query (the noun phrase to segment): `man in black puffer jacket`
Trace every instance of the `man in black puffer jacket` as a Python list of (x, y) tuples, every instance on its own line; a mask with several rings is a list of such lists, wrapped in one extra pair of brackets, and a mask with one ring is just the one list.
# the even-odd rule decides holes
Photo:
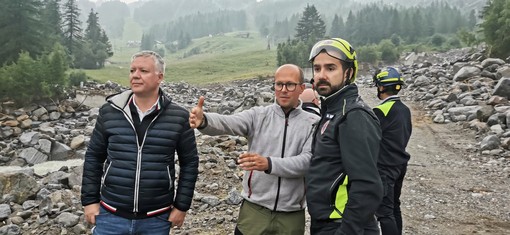
[[(165, 65), (164, 61), (157, 53), (150, 51), (142, 51), (132, 57), (130, 72), (131, 90), (109, 97), (106, 104), (102, 106), (86, 153), (83, 174), (81, 199), (87, 222), (95, 225), (94, 234), (143, 234), (168, 235), (172, 225), (180, 227), (183, 223), (186, 212), (190, 207), (198, 173), (198, 159), (194, 132), (189, 125), (189, 112), (172, 102), (159, 87), (163, 77)], [(178, 187), (175, 187), (175, 153), (177, 153), (180, 167)]]

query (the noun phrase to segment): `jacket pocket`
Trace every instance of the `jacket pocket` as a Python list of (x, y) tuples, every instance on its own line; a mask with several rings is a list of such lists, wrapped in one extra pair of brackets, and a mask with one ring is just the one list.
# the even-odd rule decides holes
[(101, 179), (101, 186), (104, 187), (102, 186), (106, 187), (105, 183), (107, 175), (108, 175), (110, 168), (112, 164), (112, 162), (110, 162), (106, 165), (105, 166), (106, 170), (105, 168), (104, 173)]
[(170, 166), (167, 166), (167, 173), (169, 184), (169, 188), (167, 189), (172, 190), (173, 186), (173, 181), (171, 175)]
[(348, 178), (346, 174), (342, 173), (341, 173), (334, 181), (331, 185), (329, 190), (330, 194), (329, 193), (330, 199), (330, 206), (333, 210), (329, 217), (332, 219), (338, 219), (343, 217), (343, 212), (348, 199), (347, 190), (347, 186)]

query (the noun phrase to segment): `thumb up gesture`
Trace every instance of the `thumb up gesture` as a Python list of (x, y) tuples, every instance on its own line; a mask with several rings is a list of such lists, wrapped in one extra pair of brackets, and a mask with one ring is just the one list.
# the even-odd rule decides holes
[(206, 99), (202, 96), (200, 96), (197, 106), (196, 105), (193, 109), (192, 107), (189, 117), (190, 128), (197, 128), (202, 124), (204, 117), (203, 108), (204, 100)]

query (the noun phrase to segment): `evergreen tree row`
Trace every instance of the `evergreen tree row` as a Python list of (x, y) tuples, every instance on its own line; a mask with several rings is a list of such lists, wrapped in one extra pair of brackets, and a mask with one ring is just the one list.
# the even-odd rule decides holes
[[(476, 18), (474, 10), (469, 16), (465, 16), (457, 9), (444, 2), (433, 2), (428, 7), (398, 8), (373, 4), (367, 5), (355, 14), (351, 10), (347, 15), (345, 20), (336, 13), (327, 32), (323, 18), (314, 5), (306, 6), (299, 20), (295, 25), (293, 38), (290, 34), (286, 41), (278, 45), (277, 59), (279, 64), (292, 63), (308, 67), (307, 54), (316, 41), (328, 37), (338, 37), (348, 40), (358, 49), (358, 56), (360, 61), (374, 63), (380, 60), (387, 62), (395, 62), (399, 57), (401, 45), (418, 44), (425, 44), (437, 50), (442, 50), (443, 48), (460, 47), (461, 43), (454, 35), (461, 29), (471, 33), (476, 24)], [(453, 35), (448, 37), (443, 35)]]
[(153, 49), (156, 43), (161, 42), (169, 49), (173, 51), (184, 48), (190, 44), (192, 38), (197, 38), (212, 35), (216, 35), (234, 31), (246, 30), (246, 15), (245, 11), (221, 10), (221, 11), (206, 13), (198, 13), (181, 17), (174, 21), (163, 24), (158, 24), (151, 27), (148, 32), (144, 33), (141, 43), (141, 49)]
[(460, 10), (444, 2), (432, 2), (428, 7), (417, 7), (401, 9), (387, 6), (381, 6), (374, 4), (368, 5), (355, 14), (351, 10), (344, 21), (342, 17), (335, 15), (330, 28), (329, 35), (333, 37), (340, 37), (348, 39), (357, 45), (377, 44), (384, 39), (389, 39), (392, 35), (396, 35), (402, 38), (407, 44), (422, 42), (429, 37), (435, 34), (454, 34), (461, 28), (465, 28), (472, 29), (476, 23), (476, 18), (473, 10), (470, 18), (463, 15)]
[(0, 10), (0, 34), (3, 35), (0, 39), (0, 43), (3, 45), (0, 49), (0, 65), (9, 64), (14, 62), (18, 59), (21, 52), (26, 52), (34, 59), (52, 50), (55, 43), (62, 44), (65, 48), (67, 54), (71, 61), (70, 66), (77, 68), (91, 68), (93, 69), (102, 68), (106, 59), (112, 56), (112, 48), (108, 38), (104, 30), (100, 27), (98, 14), (92, 10), (88, 17), (86, 30), (82, 30), (82, 23), (79, 19), (80, 11), (77, 6), (76, 0), (68, 0), (61, 6), (60, 0), (48, 0), (44, 1), (34, 0), (0, 0), (0, 4), (3, 6)]
[(48, 0), (44, 1), (36, 0), (0, 0), (1, 5), (0, 12), (0, 44), (0, 82), (2, 86), (0, 90), (0, 100), (10, 99), (23, 103), (58, 97), (64, 94), (64, 88), (69, 85), (69, 77), (67, 73), (68, 67), (79, 68), (96, 69), (104, 67), (105, 60), (112, 56), (112, 47), (104, 30), (100, 27), (98, 13), (92, 10), (88, 16), (86, 29), (82, 31), (82, 24), (79, 19), (79, 11), (75, 0), (67, 0), (62, 6), (59, 0)]

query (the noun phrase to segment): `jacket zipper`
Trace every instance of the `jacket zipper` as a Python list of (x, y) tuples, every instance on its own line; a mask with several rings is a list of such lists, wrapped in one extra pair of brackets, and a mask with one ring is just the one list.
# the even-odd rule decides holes
[(138, 137), (137, 132), (132, 119), (127, 114), (124, 110), (115, 104), (111, 103), (113, 107), (121, 111), (130, 124), (134, 131), (138, 149), (137, 152), (137, 164), (135, 176), (134, 200), (133, 205), (133, 212), (138, 212), (138, 207), (139, 189), (140, 179), (141, 163), (142, 151), (148, 130), (155, 120), (159, 116), (161, 112), (158, 113), (155, 118), (153, 118), (151, 122), (148, 126), (145, 132), (141, 146), (138, 139)]
[[(141, 169), (142, 151), (146, 138), (149, 129), (156, 119), (160, 116), (161, 112), (161, 110), (152, 120), (145, 131), (141, 145), (139, 147), (137, 159), (137, 168), (136, 172), (135, 185), (134, 206), (134, 212), (138, 212), (139, 193), (140, 179)], [(136, 129), (133, 130), (136, 132)], [(137, 137), (137, 141), (138, 143), (138, 139)]]
[(171, 176), (170, 170), (170, 166), (167, 166), (167, 172), (169, 180), (169, 188), (167, 189), (171, 190), (173, 186), (173, 182)]
[(106, 168), (105, 171), (105, 172), (101, 180), (101, 187), (105, 186), (105, 183), (104, 183), (107, 176), (109, 172), (110, 168), (112, 164), (112, 162), (109, 162), (109, 163)]
[(343, 217), (343, 213), (337, 208), (335, 204), (336, 198), (336, 194), (338, 190), (338, 189), (345, 179), (345, 174), (343, 173), (341, 173), (335, 180), (330, 187), (330, 205), (339, 215)]
[[(286, 142), (286, 138), (288, 123), (288, 121), (291, 110), (287, 113), (285, 115), (285, 120), (284, 131), (282, 149), (281, 158), (284, 158)], [(273, 211), (276, 211), (278, 203), (280, 193), (281, 181), (281, 177), (278, 177), (278, 182), (277, 193), (274, 206)]]

